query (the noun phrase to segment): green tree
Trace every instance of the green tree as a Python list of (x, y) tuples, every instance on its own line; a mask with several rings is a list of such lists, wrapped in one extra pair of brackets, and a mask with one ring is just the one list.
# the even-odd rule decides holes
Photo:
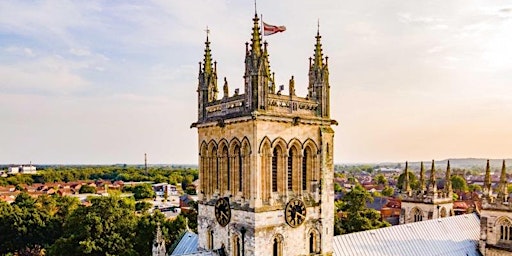
[(89, 193), (95, 194), (97, 191), (96, 187), (88, 185), (82, 185), (79, 190), (79, 192), (80, 194)]
[[(476, 184), (471, 184), (469, 185), (468, 186), (468, 190), (471, 192), (477, 192), (482, 191), (482, 187), (480, 185)], [(509, 191), (511, 191), (510, 189)]]
[(149, 210), (151, 208), (152, 204), (148, 202), (144, 201), (137, 201), (135, 205), (135, 210), (139, 212), (145, 212)]
[[(417, 189), (419, 186), (419, 182), (416, 176), (413, 172), (409, 171), (408, 173), (410, 185), (411, 189)], [(405, 177), (403, 172), (402, 174), (399, 175), (397, 181), (397, 188), (399, 189), (403, 189), (404, 177)]]
[(450, 179), (451, 181), (453, 190), (465, 192), (469, 190), (468, 189), (466, 181), (463, 177), (457, 175), (453, 175)]
[(155, 196), (155, 192), (154, 192), (152, 187), (151, 184), (145, 183), (144, 184), (140, 184), (135, 186), (132, 190), (133, 193), (136, 200), (151, 198), (154, 198)]
[(66, 221), (63, 235), (52, 245), (48, 251), (48, 255), (137, 255), (133, 247), (136, 228), (137, 219), (134, 212), (135, 208), (133, 200), (123, 198), (108, 196), (110, 197), (95, 197), (91, 199), (91, 206), (79, 206)]
[(342, 188), (338, 183), (334, 183), (334, 190), (336, 193), (341, 192), (342, 192)]
[(342, 217), (338, 217), (338, 214), (336, 215), (335, 226), (335, 235), (344, 234), (390, 226), (390, 224), (384, 221), (380, 221), (381, 216), (379, 212), (373, 209), (366, 208), (366, 203), (373, 200), (373, 198), (364, 188), (359, 185), (357, 185), (341, 199), (342, 202), (336, 204), (338, 213), (341, 212)]
[(394, 188), (390, 187), (391, 186), (387, 186), (382, 190), (382, 194), (383, 196), (387, 196), (389, 197), (393, 195), (394, 193)]
[(385, 178), (383, 174), (379, 174), (375, 176), (374, 182), (377, 184), (386, 185), (387, 183), (387, 179)]

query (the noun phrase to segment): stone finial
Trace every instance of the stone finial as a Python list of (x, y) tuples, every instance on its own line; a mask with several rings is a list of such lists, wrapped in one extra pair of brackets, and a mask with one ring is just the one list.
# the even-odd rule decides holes
[(436, 161), (432, 160), (431, 171), (429, 180), (428, 193), (430, 194), (434, 194), (437, 192), (437, 188), (435, 172), (435, 162)]
[(451, 180), (451, 175), (450, 162), (448, 159), (447, 163), (447, 167), (445, 177), (445, 183), (444, 192), (449, 196), (451, 196), (453, 192)]
[(492, 194), (492, 190), (491, 186), (492, 184), (490, 172), (491, 173), (489, 160), (487, 160), (486, 167), (484, 182), (483, 192), (483, 196), (489, 199)]
[(403, 190), (407, 192), (408, 194), (411, 190), (409, 178), (408, 164), (407, 160), (405, 164), (404, 175), (404, 179)]
[(508, 189), (507, 180), (506, 167), (505, 160), (503, 160), (501, 173), (500, 178), (500, 180), (498, 190), (497, 201), (501, 203), (502, 202), (504, 202), (508, 200)]
[(426, 188), (425, 172), (423, 160), (420, 164), (420, 176), (419, 181), (420, 185), (419, 187), (421, 192), (425, 192)]

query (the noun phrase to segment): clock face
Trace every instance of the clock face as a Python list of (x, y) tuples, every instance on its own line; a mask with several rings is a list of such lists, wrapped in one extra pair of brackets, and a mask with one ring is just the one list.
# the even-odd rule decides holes
[(229, 202), (227, 198), (221, 198), (216, 201), (215, 206), (215, 215), (217, 220), (220, 225), (224, 227), (225, 226), (230, 222), (231, 214), (230, 206)]
[(296, 227), (301, 225), (304, 221), (306, 216), (306, 209), (305, 205), (301, 200), (297, 199), (291, 199), (286, 206), (285, 211), (285, 219), (288, 224), (292, 227)]

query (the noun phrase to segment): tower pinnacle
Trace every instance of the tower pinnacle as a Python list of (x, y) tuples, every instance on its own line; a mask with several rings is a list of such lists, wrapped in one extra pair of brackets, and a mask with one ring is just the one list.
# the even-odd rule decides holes
[(251, 53), (256, 56), (260, 56), (261, 54), (261, 37), (259, 23), (259, 19), (257, 13), (255, 13), (255, 15), (253, 19), (253, 25), (251, 43)]
[(492, 195), (491, 186), (490, 168), (490, 165), (489, 160), (487, 160), (485, 176), (484, 180), (484, 184), (483, 193), (484, 197), (488, 198)]
[(507, 201), (508, 193), (507, 180), (506, 167), (505, 160), (503, 160), (502, 167), (502, 169), (500, 179), (498, 190), (497, 201), (500, 203)]

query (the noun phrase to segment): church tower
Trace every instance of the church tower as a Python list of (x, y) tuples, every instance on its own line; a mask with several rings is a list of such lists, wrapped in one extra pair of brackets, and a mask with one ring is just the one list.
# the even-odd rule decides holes
[(302, 97), (296, 95), (294, 76), (289, 79), (287, 94), (285, 88), (276, 88), (269, 62), (268, 44), (262, 41), (258, 15), (254, 15), (250, 42), (245, 45), (245, 70), (243, 80), (243, 95), (237, 88), (232, 95), (229, 91), (228, 79), (224, 79), (222, 99), (217, 97), (217, 78), (216, 63), (212, 64), (210, 42), (207, 36), (203, 63), (199, 64), (198, 105), (198, 121), (192, 124), (198, 131), (200, 183), (198, 226), (199, 250), (224, 252), (228, 255), (333, 255), (332, 241), (334, 222), (333, 159), (333, 144), (334, 132), (331, 126), (337, 124), (330, 116), (330, 89), (327, 57), (323, 58), (320, 32), (317, 32), (314, 53), (309, 65), (309, 75), (308, 94)]
[(484, 195), (482, 199), (482, 208), (480, 212), (481, 234), (479, 243), (480, 251), (484, 256), (493, 256), (510, 255), (512, 252), (512, 206), (509, 201), (508, 196), (508, 189), (507, 174), (505, 160), (503, 160), (501, 171), (500, 180), (497, 189), (497, 194), (495, 197), (492, 192), (492, 182), (490, 174), (490, 167), (488, 159), (484, 183)]
[(450, 179), (451, 175), (450, 163), (448, 159), (445, 175), (445, 185), (443, 190), (438, 190), (437, 185), (435, 163), (433, 159), (428, 182), (428, 187), (425, 183), (424, 173), (425, 173), (423, 162), (421, 162), (418, 189), (412, 190), (409, 177), (413, 174), (408, 169), (408, 163), (406, 162), (404, 173), (404, 182), (401, 195), (402, 199), (402, 206), (400, 218), (400, 224), (404, 224), (426, 220), (441, 218), (453, 215), (453, 193)]

